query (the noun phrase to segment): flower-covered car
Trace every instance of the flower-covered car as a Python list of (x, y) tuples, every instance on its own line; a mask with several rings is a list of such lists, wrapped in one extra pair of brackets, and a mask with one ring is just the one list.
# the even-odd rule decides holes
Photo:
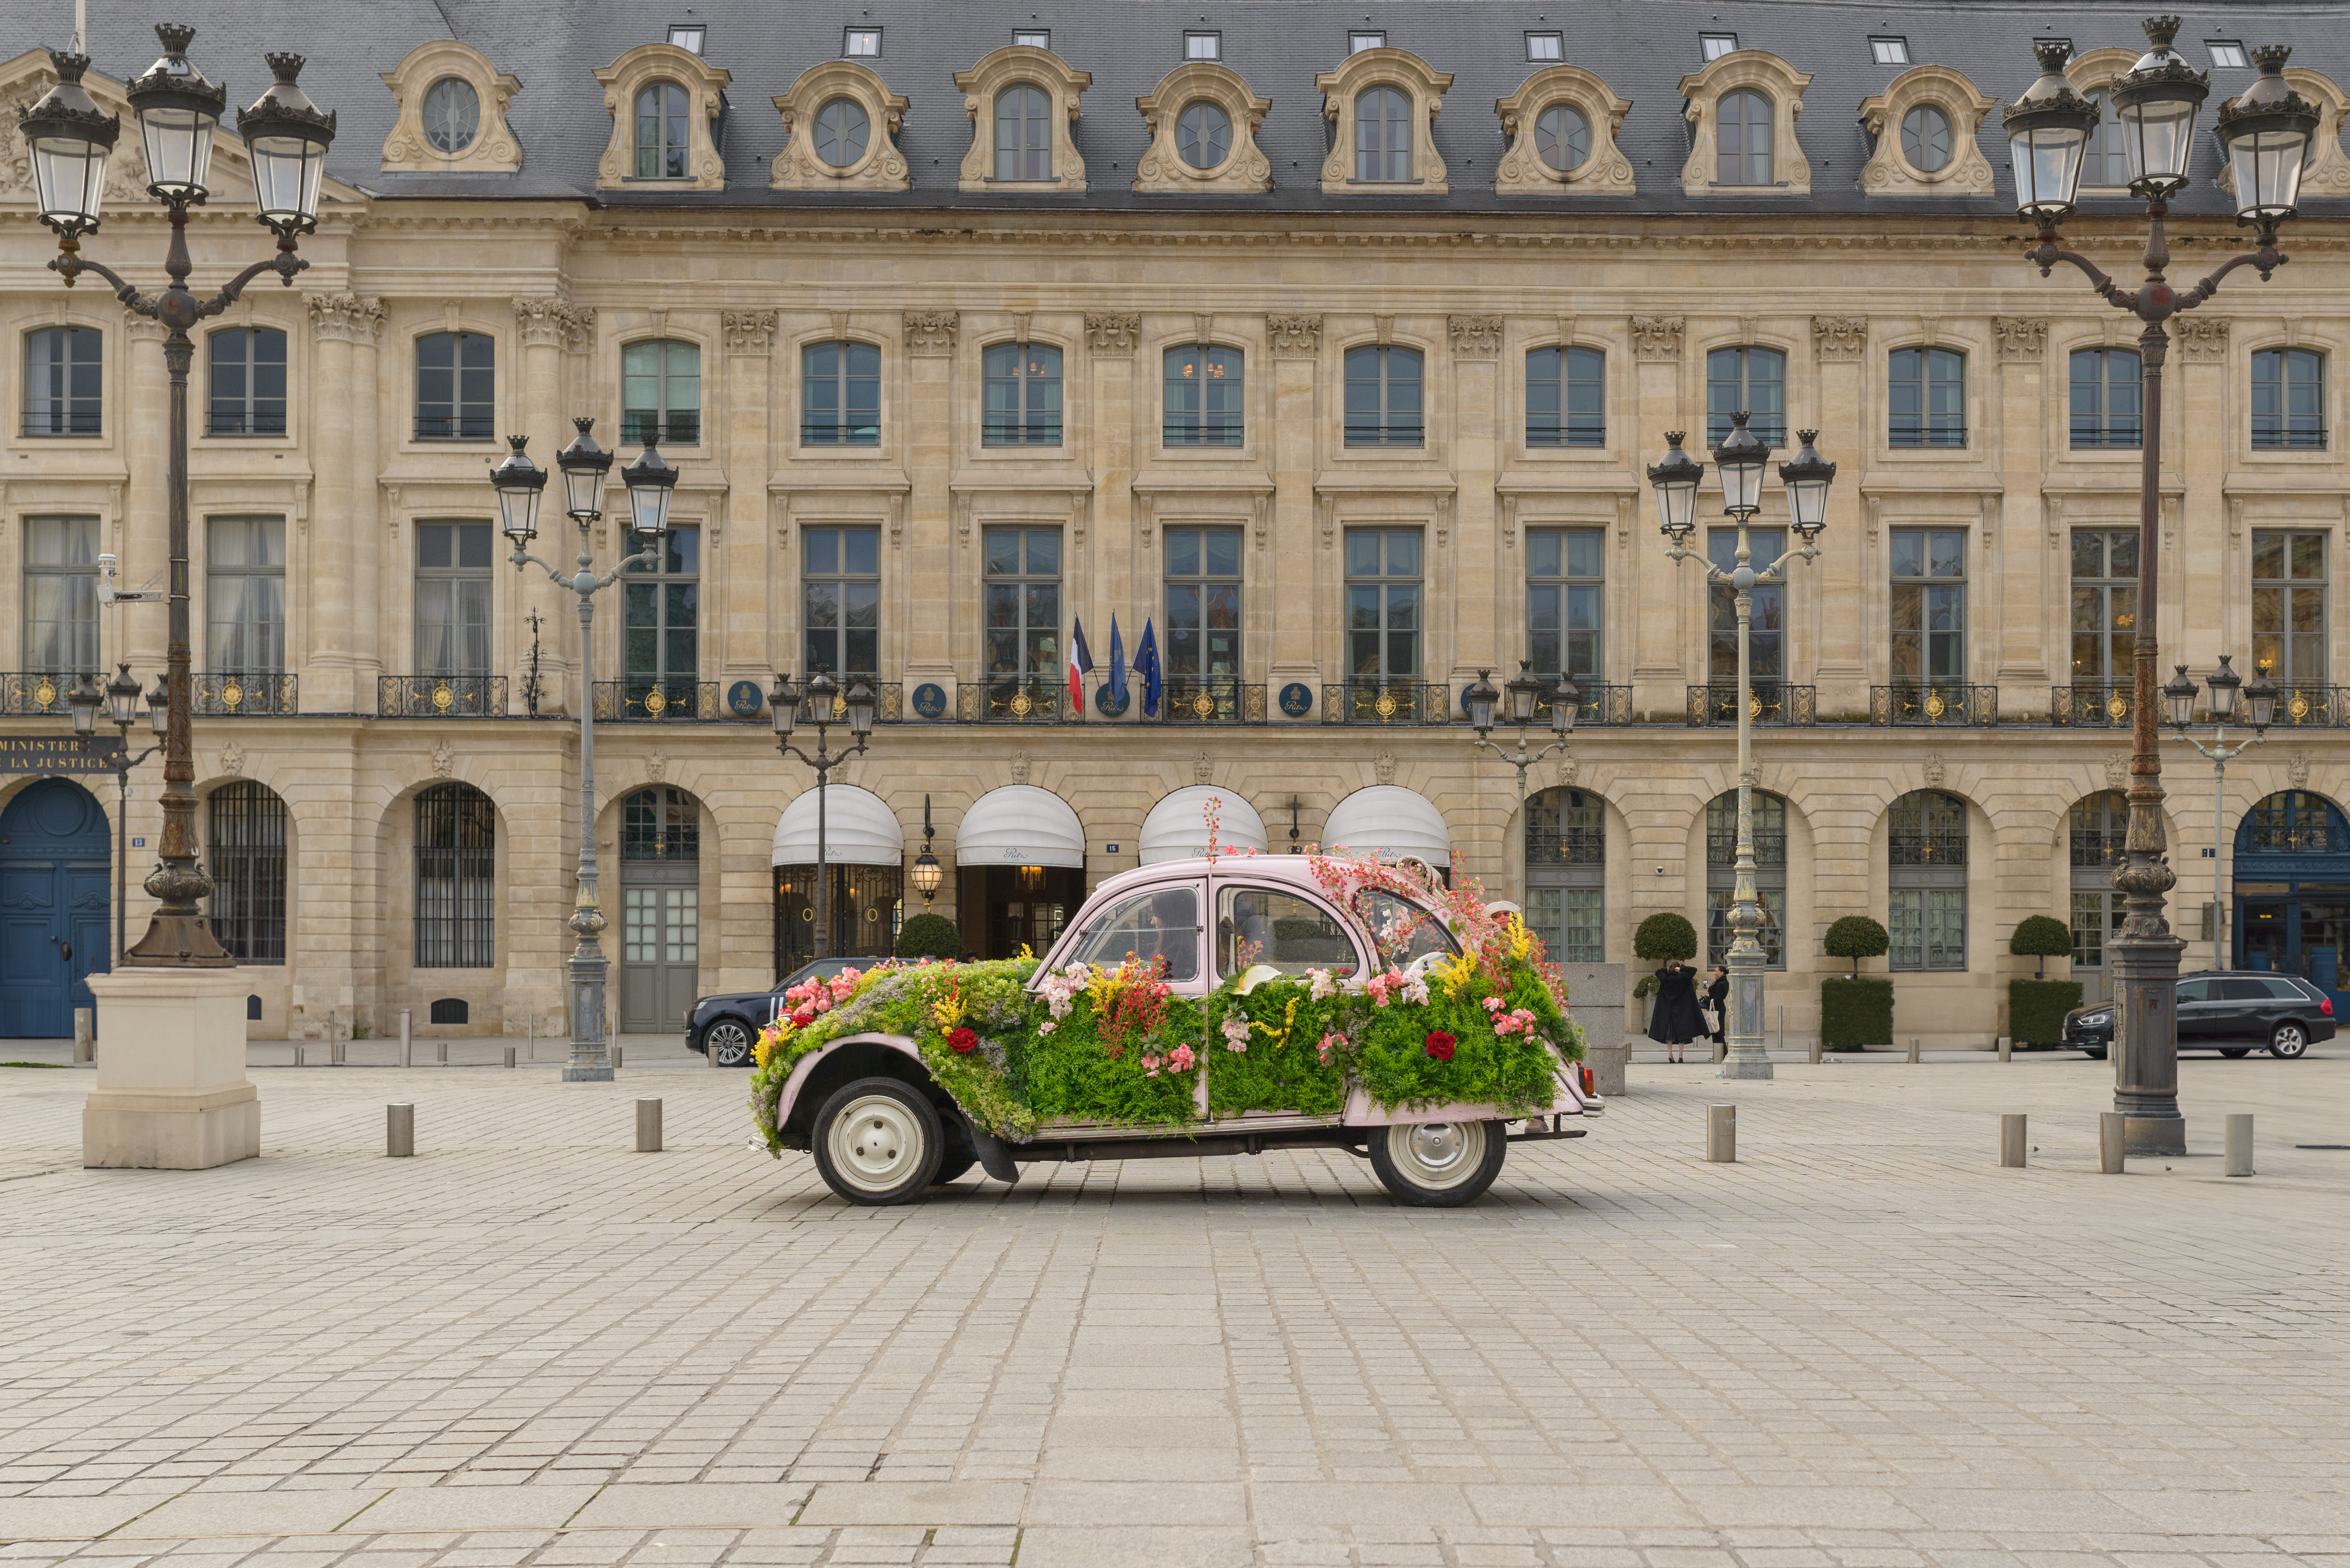
[(1367, 1158), (1379, 1180), (1402, 1203), (1442, 1207), (1468, 1203), (1492, 1184), (1509, 1142), (1584, 1136), (1576, 1119), (1598, 1108), (1558, 974), (1523, 925), (1410, 867), (1344, 857), (1227, 855), (1156, 864), (1105, 880), (1043, 961), (889, 964), (794, 986), (757, 1044), (751, 1106), (767, 1148), (812, 1151), (822, 1178), (839, 1197), (862, 1205), (906, 1202), (977, 1166), (1010, 1183), (1024, 1161), (1253, 1154), (1275, 1147), (1336, 1146)]

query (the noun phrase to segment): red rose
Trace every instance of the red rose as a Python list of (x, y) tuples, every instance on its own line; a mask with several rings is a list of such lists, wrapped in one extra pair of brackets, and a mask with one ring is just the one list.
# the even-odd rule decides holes
[(1456, 1048), (1456, 1038), (1451, 1034), (1441, 1030), (1429, 1033), (1425, 1040), (1425, 1048), (1428, 1055), (1440, 1062), (1448, 1062), (1454, 1058)]
[(979, 1038), (973, 1030), (966, 1026), (954, 1028), (947, 1036), (948, 1045), (958, 1054), (969, 1054), (976, 1048), (979, 1043)]

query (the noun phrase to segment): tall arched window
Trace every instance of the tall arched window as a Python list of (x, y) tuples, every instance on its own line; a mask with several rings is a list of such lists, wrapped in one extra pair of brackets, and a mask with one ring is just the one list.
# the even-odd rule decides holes
[(495, 849), (495, 811), (488, 797), (468, 784), (452, 783), (432, 786), (416, 797), (416, 898), (414, 919), (414, 965), (418, 968), (489, 968), (494, 964)]
[[(1768, 970), (1786, 968), (1784, 938), (1787, 878), (1787, 843), (1784, 800), (1757, 792), (1752, 797), (1756, 890), (1765, 921), (1760, 934)], [(1731, 935), (1727, 919), (1734, 901), (1738, 797), (1734, 791), (1714, 797), (1706, 809), (1707, 928), (1709, 964), (1727, 964)]]
[(282, 799), (262, 784), (238, 780), (213, 791), (207, 803), (210, 867), (217, 886), (209, 906), (213, 930), (240, 965), (284, 965), (286, 961), (286, 812)]
[(1021, 83), (1006, 88), (997, 96), (994, 112), (994, 179), (1001, 181), (1042, 181), (1053, 178), (1049, 95), (1037, 84)]
[(636, 149), (635, 177), (641, 180), (688, 178), (689, 170), (688, 94), (681, 85), (660, 80), (643, 87), (637, 95), (635, 112)]
[(1003, 343), (989, 347), (983, 355), (983, 441), (985, 445), (1058, 446), (1063, 441), (1062, 353), (1058, 348), (1036, 344)]
[(1889, 968), (1895, 971), (1963, 971), (1966, 967), (1968, 835), (1965, 802), (1939, 791), (1918, 791), (1898, 798), (1890, 808), (1888, 827)]
[(699, 990), (699, 810), (694, 797), (672, 786), (655, 785), (636, 792), (624, 802), (620, 867), (621, 901), (619, 965), (622, 1027), (648, 1031), (671, 1027), (692, 1005)]
[(2142, 445), (2141, 360), (2137, 351), (2119, 348), (2098, 348), (2075, 351), (2070, 356), (2070, 445), (2074, 449), (2137, 449)]
[(2311, 349), (2264, 349), (2252, 355), (2251, 443), (2256, 448), (2321, 450), (2326, 445), (2324, 356)]
[(1769, 186), (1774, 183), (1773, 104), (1765, 95), (1752, 88), (1741, 88), (1723, 95), (1716, 108), (1717, 162), (1715, 183), (1721, 186)]
[(1551, 347), (1531, 350), (1526, 357), (1525, 399), (1526, 441), (1529, 447), (1599, 447), (1605, 445), (1605, 355), (1599, 348)]
[(699, 347), (688, 341), (649, 340), (629, 344), (623, 348), (622, 380), (623, 399), (622, 441), (630, 444), (695, 445), (699, 442), (701, 398)]
[(1357, 181), (1367, 182), (1408, 182), (1412, 177), (1411, 97), (1398, 88), (1382, 86), (1368, 88), (1357, 97), (1356, 109)]
[(877, 346), (854, 340), (809, 344), (803, 348), (802, 443), (807, 445), (879, 445), (880, 351)]
[(1552, 961), (1594, 965), (1605, 961), (1605, 802), (1596, 793), (1562, 788), (1544, 791), (1528, 799), (1524, 832), (1525, 921), (1541, 939)]
[(1777, 350), (1757, 346), (1713, 349), (1707, 355), (1707, 445), (1715, 447), (1727, 439), (1732, 428), (1731, 415), (1742, 410), (1750, 413), (1749, 430), (1757, 439), (1776, 449), (1787, 445), (1785, 417), (1785, 356)]
[(1425, 434), (1422, 392), (1422, 357), (1416, 349), (1391, 346), (1367, 346), (1349, 349), (1345, 356), (1345, 443), (1348, 446), (1422, 447)]
[(2084, 982), (2085, 1002), (2106, 999), (2106, 952), (2108, 943), (2117, 939), (2124, 914), (2124, 896), (2112, 886), (2112, 873), (2125, 853), (2128, 809), (2126, 797), (2117, 790), (2095, 794), (2074, 804), (2069, 813), (2070, 921), (2074, 948), (2072, 961), (2074, 978)]

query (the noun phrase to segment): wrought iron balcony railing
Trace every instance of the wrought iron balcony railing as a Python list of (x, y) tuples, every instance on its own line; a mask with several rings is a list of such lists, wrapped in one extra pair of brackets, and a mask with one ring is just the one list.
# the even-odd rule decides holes
[[(1783, 830), (1767, 831), (1758, 827), (1753, 832), (1754, 853), (1757, 867), (1783, 867), (1786, 864), (1786, 837)], [(1710, 867), (1733, 867), (1736, 860), (1736, 835), (1734, 829), (1725, 832), (1709, 832), (1707, 837), (1707, 862)]]
[[(1814, 687), (1760, 681), (1752, 683), (1749, 708), (1750, 722), (1760, 724), (1807, 726), (1815, 722), (1815, 691)], [(1691, 725), (1735, 724), (1737, 718), (1738, 688), (1733, 681), (1687, 687), (1687, 722)]]
[(1888, 836), (1888, 862), (1897, 866), (1964, 867), (1967, 863), (1967, 834), (1962, 830), (1894, 830)]
[[(2330, 686), (2293, 684), (2280, 688), (2273, 718), (2274, 724), (2299, 727), (2350, 727), (2350, 688)], [(2240, 722), (2248, 722), (2248, 716), (2240, 716)]]
[(2127, 727), (2132, 724), (2134, 691), (2128, 684), (2077, 683), (2052, 688), (2051, 723), (2076, 727)]
[(1145, 722), (1176, 724), (1232, 724), (1265, 722), (1267, 716), (1266, 688), (1261, 684), (1246, 684), (1237, 680), (1210, 678), (1168, 677), (1162, 691), (1159, 718)]
[(1870, 722), (1879, 725), (1991, 725), (1998, 722), (1998, 691), (1996, 686), (1934, 683), (1903, 683), (1871, 688)]
[[(84, 672), (73, 671), (0, 672), (0, 713), (14, 715), (40, 715), (70, 717), (72, 710), (67, 696)], [(106, 677), (103, 672), (89, 672), (93, 680), (102, 687)]]
[(192, 713), (205, 716), (285, 716), (298, 713), (298, 676), (285, 672), (224, 672), (193, 675), (191, 679)]
[(1603, 828), (1571, 828), (1556, 833), (1530, 832), (1526, 836), (1525, 857), (1528, 867), (1590, 865), (1605, 864), (1605, 836)]
[(1401, 680), (1353, 680), (1323, 687), (1322, 706), (1325, 723), (1375, 726), (1444, 724), (1450, 720), (1450, 695), (1446, 686)]
[(970, 682), (959, 682), (956, 691), (956, 719), (964, 722), (1025, 723), (1055, 723), (1070, 718), (1067, 687), (1055, 676), (985, 676)]
[(593, 719), (598, 722), (711, 722), (725, 717), (721, 702), (719, 683), (637, 677), (593, 683)]
[[(1623, 725), (1631, 722), (1631, 689), (1629, 685), (1601, 685), (1577, 680), (1583, 698), (1575, 721), (1578, 727), (1596, 725)], [(1537, 700), (1535, 714), (1531, 728), (1549, 727), (1551, 703), (1545, 696)]]
[(380, 678), (378, 715), (382, 717), (456, 718), (503, 717), (507, 711), (507, 679), (501, 676), (405, 676)]

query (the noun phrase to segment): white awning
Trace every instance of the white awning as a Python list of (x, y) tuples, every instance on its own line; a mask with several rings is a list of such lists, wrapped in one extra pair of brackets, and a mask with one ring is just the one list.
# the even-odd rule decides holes
[(964, 814), (956, 832), (955, 857), (957, 865), (1021, 865), (1082, 868), (1085, 857), (1085, 835), (1076, 813), (1064, 800), (1041, 787), (1014, 784), (983, 794)]
[(1219, 786), (1195, 785), (1180, 788), (1162, 797), (1146, 816), (1139, 838), (1139, 864), (1146, 865), (1174, 859), (1202, 857), (1207, 853), (1208, 835), (1204, 812), (1209, 802), (1221, 800), (1217, 842), (1220, 849), (1265, 851), (1269, 844), (1260, 815), (1237, 792)]
[(1359, 789), (1340, 801), (1328, 816), (1320, 842), (1325, 850), (1419, 859), (1437, 870), (1450, 867), (1449, 831), (1440, 812), (1426, 797), (1404, 786), (1375, 785)]
[[(861, 786), (834, 784), (825, 788), (825, 861), (833, 864), (902, 867), (905, 857), (903, 833), (896, 815), (880, 797)], [(812, 787), (795, 797), (782, 814), (774, 836), (771, 864), (776, 866), (816, 864), (818, 795)]]

